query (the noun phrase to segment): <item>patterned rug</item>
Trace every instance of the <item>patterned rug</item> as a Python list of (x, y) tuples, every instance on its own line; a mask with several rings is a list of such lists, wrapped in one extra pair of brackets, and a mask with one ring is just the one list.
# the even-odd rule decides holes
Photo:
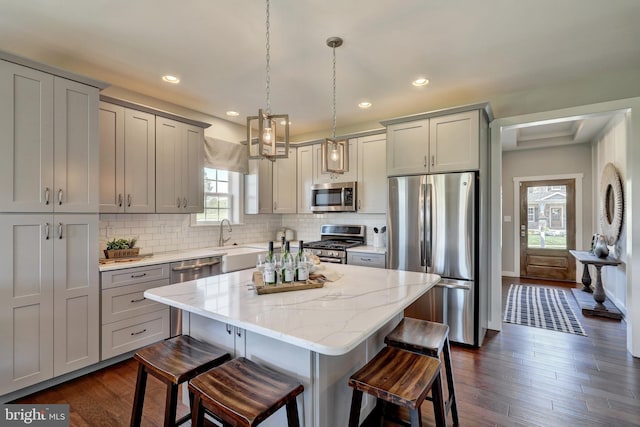
[(503, 322), (535, 327), (586, 336), (587, 335), (568, 302), (565, 292), (560, 289), (510, 284)]

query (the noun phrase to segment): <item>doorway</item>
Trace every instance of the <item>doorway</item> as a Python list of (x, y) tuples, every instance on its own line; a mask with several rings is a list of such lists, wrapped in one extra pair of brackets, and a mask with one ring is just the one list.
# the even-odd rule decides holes
[(574, 179), (554, 179), (552, 180), (522, 181), (519, 185), (520, 197), (520, 219), (519, 223), (520, 247), (520, 277), (567, 281), (575, 281), (576, 275), (576, 263), (568, 250), (576, 248), (576, 220), (575, 203), (576, 185)]

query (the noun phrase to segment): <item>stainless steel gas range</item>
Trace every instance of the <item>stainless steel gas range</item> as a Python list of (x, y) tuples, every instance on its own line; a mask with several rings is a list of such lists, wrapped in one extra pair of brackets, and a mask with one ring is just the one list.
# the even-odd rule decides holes
[(322, 262), (339, 263), (346, 264), (347, 256), (347, 249), (352, 247), (364, 245), (366, 240), (365, 225), (321, 225), (321, 240), (317, 241), (304, 243), (304, 248), (309, 250), (318, 257)]

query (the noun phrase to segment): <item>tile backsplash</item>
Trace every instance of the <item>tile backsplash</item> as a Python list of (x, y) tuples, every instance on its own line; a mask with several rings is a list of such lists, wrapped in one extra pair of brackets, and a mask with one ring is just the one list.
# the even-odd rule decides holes
[[(220, 226), (192, 226), (190, 214), (100, 214), (99, 230), (100, 234), (100, 252), (105, 248), (106, 242), (114, 238), (129, 238), (136, 237), (142, 254), (204, 248), (218, 246)], [(366, 226), (368, 246), (373, 244), (373, 227), (380, 227), (386, 223), (386, 214), (368, 214), (332, 213), (330, 214), (308, 214), (304, 215), (276, 214), (244, 215), (244, 224), (233, 224), (231, 233), (225, 228), (224, 235), (231, 238), (225, 245), (264, 242), (275, 239), (275, 233), (285, 227), (294, 230), (296, 240), (314, 241), (319, 239), (320, 228), (321, 224), (357, 224)]]

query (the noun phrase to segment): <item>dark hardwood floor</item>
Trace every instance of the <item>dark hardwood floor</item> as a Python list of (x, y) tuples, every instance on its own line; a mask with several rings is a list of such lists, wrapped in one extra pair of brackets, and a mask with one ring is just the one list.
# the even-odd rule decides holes
[[(503, 278), (503, 295), (511, 282), (565, 287), (572, 307), (587, 333), (587, 337), (504, 323), (502, 333), (489, 332), (482, 347), (477, 349), (453, 345), (452, 352), (460, 426), (640, 426), (640, 359), (633, 358), (626, 350), (626, 326), (624, 322), (583, 316), (569, 289), (574, 284)], [(71, 426), (128, 426), (136, 376), (136, 364), (129, 360), (89, 375), (21, 399), (15, 403), (70, 403)], [(150, 376), (142, 424), (146, 426), (161, 426), (164, 406), (164, 385)], [(428, 400), (423, 406), (424, 426), (433, 426), (431, 404)], [(188, 408), (182, 404), (178, 414), (186, 413)]]

